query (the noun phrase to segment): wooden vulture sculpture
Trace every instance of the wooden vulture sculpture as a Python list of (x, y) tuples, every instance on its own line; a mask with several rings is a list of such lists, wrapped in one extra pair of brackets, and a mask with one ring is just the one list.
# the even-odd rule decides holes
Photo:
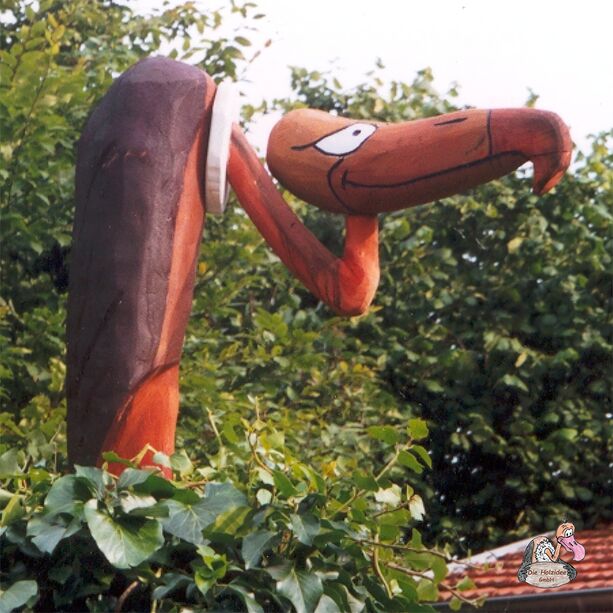
[[(147, 445), (169, 455), (173, 452), (179, 397), (179, 362), (192, 300), (196, 264), (205, 213), (212, 203), (206, 201), (205, 171), (216, 92), (215, 82), (200, 69), (163, 58), (143, 60), (118, 78), (90, 116), (79, 143), (76, 176), (76, 213), (71, 260), (68, 312), (68, 444), (71, 463), (96, 464), (107, 449), (132, 458)], [(344, 254), (340, 259), (331, 254), (290, 210), (238, 126), (232, 126), (227, 175), (238, 199), (272, 249), (307, 288), (340, 315), (364, 313), (373, 298), (379, 279), (377, 215), (443, 198), (509, 173), (530, 159), (534, 164), (534, 190), (541, 194), (557, 184), (569, 163), (571, 144), (567, 128), (555, 113), (525, 109), (467, 110), (397, 125), (353, 120), (311, 110), (292, 111), (272, 131), (266, 160), (273, 175), (297, 196), (314, 205), (345, 217), (346, 232)]]

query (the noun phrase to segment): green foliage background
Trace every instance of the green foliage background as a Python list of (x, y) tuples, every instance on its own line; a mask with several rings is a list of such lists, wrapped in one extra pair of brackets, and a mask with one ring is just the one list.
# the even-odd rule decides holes
[[(123, 3), (43, 0), (37, 12), (23, 2), (3, 1), (0, 8), (8, 14), (0, 34), (0, 168), (2, 267), (0, 392), (2, 436), (0, 464), (3, 546), (19, 563), (2, 577), (3, 601), (17, 580), (23, 599), (67, 606), (54, 567), (82, 580), (80, 602), (96, 610), (113, 607), (134, 579), (151, 590), (144, 599), (196, 602), (210, 606), (276, 607), (280, 610), (334, 610), (324, 595), (341, 607), (348, 594), (371, 610), (390, 610), (390, 598), (433, 601), (445, 572), (435, 566), (448, 554), (410, 551), (422, 547), (419, 534), (457, 556), (555, 527), (565, 517), (582, 529), (611, 518), (611, 277), (612, 131), (595, 136), (590, 154), (577, 154), (573, 170), (552, 193), (537, 199), (522, 173), (441, 202), (381, 218), (381, 286), (368, 316), (340, 320), (301, 288), (274, 256), (236, 203), (222, 219), (207, 218), (193, 311), (182, 361), (182, 409), (177, 443), (196, 463), (177, 457), (175, 490), (144, 491), (142, 483), (119, 483), (106, 473), (85, 468), (80, 476), (58, 478), (65, 469), (64, 338), (66, 286), (69, 266), (75, 144), (89, 112), (117, 74), (170, 40), (185, 39), (179, 58), (196, 63), (215, 77), (235, 76), (245, 65), (258, 8), (249, 3), (203, 13), (190, 3), (154, 16), (135, 16)], [(243, 109), (246, 126), (260, 111), (308, 106), (361, 118), (401, 121), (454, 110), (455, 90), (439, 96), (426, 69), (410, 83), (382, 83), (377, 76), (379, 65), (359, 87), (347, 91), (334, 77), (293, 68), (293, 97)], [(130, 549), (127, 575), (113, 584), (115, 559), (94, 554), (101, 576), (92, 578), (62, 549), (62, 543), (99, 543), (96, 521), (120, 535), (124, 525), (150, 531), (149, 561)], [(208, 480), (241, 496), (242, 524), (194, 523), (188, 535), (167, 529), (170, 516), (207, 498)], [(331, 250), (342, 250), (342, 222), (284, 194)], [(283, 571), (250, 570), (244, 548), (252, 538)], [(242, 30), (223, 38), (218, 27), (232, 13), (242, 16)], [(45, 497), (50, 488), (74, 503), (70, 511), (57, 512)], [(48, 574), (32, 594), (31, 560)], [(393, 570), (394, 563), (416, 574), (433, 567), (435, 581)], [(355, 539), (408, 547), (404, 550), (355, 543)], [(418, 444), (416, 433), (426, 422), (431, 436)], [(151, 497), (127, 508), (127, 496)], [(304, 520), (318, 526), (310, 536), (304, 532)], [(63, 529), (54, 547), (45, 538)], [(231, 598), (223, 584), (234, 585)]]

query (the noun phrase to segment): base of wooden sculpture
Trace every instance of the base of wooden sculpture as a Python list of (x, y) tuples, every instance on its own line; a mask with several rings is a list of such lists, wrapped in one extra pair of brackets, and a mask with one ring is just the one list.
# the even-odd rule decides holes
[[(154, 465), (153, 458), (153, 450), (162, 452), (167, 455), (172, 455), (175, 447), (175, 431), (178, 414), (179, 400), (179, 381), (178, 364), (153, 375), (140, 386), (124, 409), (119, 412), (102, 446), (102, 451), (113, 451), (123, 458), (134, 458), (148, 446), (153, 448), (144, 454), (141, 461), (142, 466)], [(125, 467), (117, 463), (110, 463), (109, 470), (117, 475)], [(172, 475), (167, 468), (160, 467), (168, 478)]]

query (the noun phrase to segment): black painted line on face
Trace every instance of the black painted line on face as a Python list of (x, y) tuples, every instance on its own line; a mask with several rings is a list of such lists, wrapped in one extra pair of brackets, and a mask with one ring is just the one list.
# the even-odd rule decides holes
[(454, 172), (471, 168), (482, 164), (491, 161), (511, 155), (519, 155), (528, 160), (525, 154), (517, 150), (513, 150), (494, 155), (489, 155), (481, 159), (423, 175), (404, 181), (388, 184), (370, 184), (360, 183), (347, 179), (345, 175), (343, 177), (343, 186), (347, 185), (353, 188), (376, 189), (391, 189), (408, 186), (415, 183), (448, 174)]
[[(332, 182), (332, 177), (337, 168), (341, 165), (345, 158), (341, 157), (338, 161), (334, 163), (330, 169), (327, 174), (327, 182), (330, 189), (332, 193), (341, 206), (349, 213), (360, 213), (357, 211), (345, 203), (335, 189)], [(343, 189), (345, 185), (345, 179), (347, 172), (346, 170), (343, 174), (342, 183)]]
[(316, 139), (318, 140), (307, 144), (301, 145), (292, 146), (291, 148), (292, 150), (301, 151), (311, 147), (315, 145), (320, 139)]
[(435, 123), (432, 125), (437, 126), (441, 126), (459, 123), (466, 121), (468, 119), (465, 117), (463, 118), (458, 118), (444, 121)]

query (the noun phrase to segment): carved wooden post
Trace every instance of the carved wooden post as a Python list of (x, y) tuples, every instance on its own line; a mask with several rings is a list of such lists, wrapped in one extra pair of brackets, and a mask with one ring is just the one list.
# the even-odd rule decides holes
[(167, 453), (173, 452), (178, 403), (178, 368), (185, 328), (191, 308), (196, 261), (204, 218), (203, 177), (211, 107), (216, 89), (211, 78), (196, 68), (162, 58), (145, 59), (118, 78), (92, 114), (79, 143), (76, 182), (77, 209), (74, 227), (70, 274), (68, 332), (68, 440), (70, 461), (81, 464), (95, 464), (103, 450), (114, 449), (124, 457), (133, 457), (147, 443)]

